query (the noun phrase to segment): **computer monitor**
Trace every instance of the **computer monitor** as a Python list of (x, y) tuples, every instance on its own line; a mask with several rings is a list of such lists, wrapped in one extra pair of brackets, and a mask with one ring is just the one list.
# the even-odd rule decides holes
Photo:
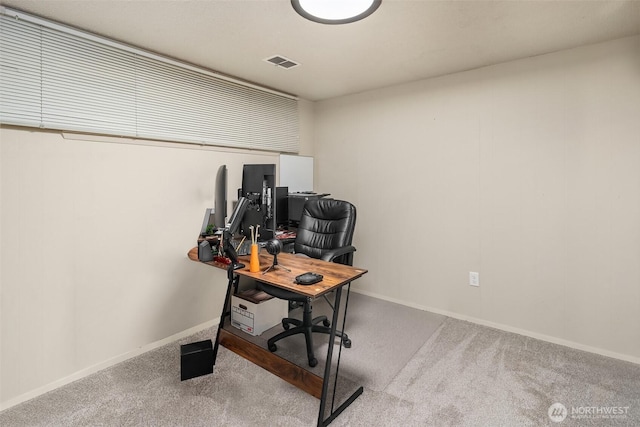
[(286, 227), (289, 225), (288, 202), (288, 193), (289, 195), (288, 187), (276, 187), (275, 200), (276, 226), (280, 227), (281, 226)]
[(270, 240), (274, 235), (276, 227), (276, 216), (275, 195), (276, 191), (275, 182), (275, 178), (276, 164), (245, 164), (243, 168), (242, 183), (242, 187), (239, 191), (239, 197), (247, 198), (250, 202), (244, 215), (242, 227), (244, 234), (248, 237), (251, 224), (255, 227), (260, 225), (260, 240)]
[(243, 197), (240, 197), (222, 233), (222, 250), (232, 261), (230, 265), (231, 270), (229, 270), (229, 278), (231, 281), (232, 275), (232, 271), (244, 267), (243, 263), (238, 262), (238, 256), (236, 251), (231, 242), (234, 235), (238, 233), (245, 213), (249, 204), (249, 200)]
[(241, 224), (250, 202), (247, 198), (240, 197), (225, 227), (231, 235), (237, 234), (240, 229)]
[(214, 223), (216, 228), (222, 228), (225, 226), (225, 222), (227, 215), (227, 169), (226, 165), (221, 165), (218, 170), (216, 175), (214, 203)]

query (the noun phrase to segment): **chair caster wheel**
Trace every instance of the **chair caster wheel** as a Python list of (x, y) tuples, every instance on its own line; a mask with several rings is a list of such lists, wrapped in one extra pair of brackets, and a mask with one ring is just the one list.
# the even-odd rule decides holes
[(316, 358), (312, 358), (314, 359), (309, 360), (309, 365), (310, 367), (314, 367), (316, 366), (318, 362)]
[(277, 347), (276, 344), (270, 344), (269, 343), (268, 348), (270, 352), (274, 352), (277, 351)]
[(323, 319), (323, 324), (325, 327), (329, 327), (330, 325), (330, 320), (329, 322), (326, 318), (324, 321)]
[(352, 342), (351, 340), (347, 338), (348, 339), (343, 339), (343, 343), (345, 348), (351, 348), (352, 344)]
[(289, 330), (290, 326), (291, 325), (287, 322), (284, 322), (283, 320), (282, 325), (285, 330)]

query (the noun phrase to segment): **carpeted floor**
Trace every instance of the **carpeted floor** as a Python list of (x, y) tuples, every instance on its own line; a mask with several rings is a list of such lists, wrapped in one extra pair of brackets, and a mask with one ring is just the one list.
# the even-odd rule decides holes
[[(351, 293), (349, 304), (346, 330), (354, 343), (350, 349), (342, 351), (341, 364), (341, 372), (342, 376), (363, 386), (379, 391), (383, 390), (444, 321), (445, 316), (406, 307), (356, 293)], [(314, 334), (314, 351), (319, 363), (315, 368), (308, 368), (304, 336), (299, 334), (278, 342), (278, 355), (308, 369), (319, 376), (323, 376), (325, 364), (321, 355), (326, 355), (328, 347), (328, 336), (324, 334)], [(232, 330), (237, 334), (266, 348), (268, 339), (284, 329), (279, 325), (266, 331), (258, 337), (253, 337), (242, 332), (227, 324), (226, 328)], [(325, 314), (331, 319), (331, 308), (325, 300), (319, 299), (313, 302), (313, 317)], [(302, 307), (289, 312), (291, 317), (302, 318)]]
[[(640, 366), (409, 308), (352, 293), (348, 329), (354, 343), (353, 353), (344, 361), (353, 365), (364, 386), (364, 393), (331, 424), (338, 426), (611, 426), (640, 426)], [(264, 426), (311, 426), (316, 424), (319, 401), (221, 347), (214, 374), (180, 382), (179, 345), (213, 337), (213, 330), (207, 330), (102, 371), (0, 413), (1, 426)], [(424, 328), (425, 332), (417, 338), (409, 332)]]

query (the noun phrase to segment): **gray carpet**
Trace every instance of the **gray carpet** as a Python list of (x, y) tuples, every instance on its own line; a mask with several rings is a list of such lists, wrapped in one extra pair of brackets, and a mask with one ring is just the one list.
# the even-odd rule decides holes
[[(366, 376), (364, 393), (331, 424), (338, 426), (545, 426), (640, 426), (640, 366), (449, 318), (445, 318), (352, 293), (353, 315), (362, 314), (347, 325), (355, 346), (367, 354), (357, 375)], [(213, 331), (208, 330), (129, 360), (0, 413), (0, 426), (134, 426), (143, 425), (166, 426), (313, 426), (317, 420), (319, 401), (221, 347), (214, 374), (180, 382), (179, 345), (212, 336)], [(549, 406), (561, 402), (567, 409), (566, 419), (558, 423), (550, 421)], [(436, 331), (421, 342), (411, 342), (409, 331), (425, 325)], [(608, 408), (618, 408), (616, 418), (605, 418)], [(372, 347), (364, 347), (363, 340), (373, 333)]]
[[(338, 323), (340, 329), (346, 330), (353, 343), (352, 347), (342, 351), (340, 370), (343, 377), (365, 387), (379, 391), (383, 390), (437, 329), (446, 317), (441, 315), (415, 309), (355, 293), (350, 293), (346, 328), (342, 328), (341, 322)], [(313, 372), (319, 376), (323, 376), (325, 366), (324, 359), (328, 349), (328, 334), (314, 334), (314, 352), (319, 364), (312, 369), (308, 366), (305, 348), (305, 339), (302, 333), (277, 342), (277, 355)], [(257, 337), (246, 334), (227, 323), (225, 328), (266, 348), (267, 340), (283, 330), (281, 324), (273, 327)], [(331, 308), (325, 300), (321, 298), (313, 302), (313, 316), (325, 315), (331, 320)], [(302, 307), (291, 311), (289, 316), (302, 319)]]

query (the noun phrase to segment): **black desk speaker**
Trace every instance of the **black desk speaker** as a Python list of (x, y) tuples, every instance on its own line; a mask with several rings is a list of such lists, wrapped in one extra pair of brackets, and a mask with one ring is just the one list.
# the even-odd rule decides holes
[(212, 250), (211, 245), (208, 241), (203, 241), (199, 243), (198, 248), (198, 257), (199, 261), (204, 262), (208, 262), (213, 260), (213, 254)]

